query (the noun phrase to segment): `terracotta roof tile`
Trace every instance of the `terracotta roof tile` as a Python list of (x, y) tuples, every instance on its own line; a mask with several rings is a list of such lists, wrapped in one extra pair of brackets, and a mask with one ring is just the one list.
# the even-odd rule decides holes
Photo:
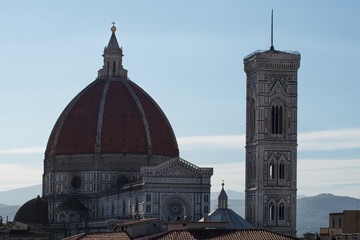
[(296, 240), (300, 238), (293, 237), (278, 233), (262, 229), (198, 229), (196, 230), (176, 230), (165, 233), (160, 236), (151, 236), (147, 239), (172, 240), (178, 239), (181, 240), (195, 240), (199, 239), (216, 240), (231, 240), (235, 239), (240, 240)]
[(70, 237), (63, 239), (66, 240), (99, 240), (103, 239), (110, 240), (129, 240), (131, 239), (127, 233), (125, 232), (106, 232), (104, 233), (90, 233), (86, 234), (84, 233), (80, 234)]

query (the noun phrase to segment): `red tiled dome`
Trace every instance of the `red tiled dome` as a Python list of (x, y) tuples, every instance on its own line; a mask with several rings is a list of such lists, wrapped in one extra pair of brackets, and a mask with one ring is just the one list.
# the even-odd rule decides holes
[(173, 156), (178, 156), (178, 149), (176, 139), (171, 126), (161, 109), (149, 95), (132, 81), (123, 79), (97, 79), (75, 97), (64, 110), (57, 121), (53, 129), (48, 142), (45, 157), (48, 158), (52, 155), (95, 153), (128, 153)]

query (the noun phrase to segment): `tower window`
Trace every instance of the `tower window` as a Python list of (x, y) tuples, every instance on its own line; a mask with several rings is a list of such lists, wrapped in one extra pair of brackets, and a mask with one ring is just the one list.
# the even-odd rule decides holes
[(282, 134), (283, 132), (282, 122), (283, 116), (283, 107), (280, 105), (273, 105), (272, 107), (271, 114), (271, 118), (272, 134)]
[(269, 168), (269, 179), (275, 179), (275, 170), (274, 163), (270, 163)]
[(115, 74), (116, 66), (116, 62), (114, 60), (113, 62), (113, 77)]
[(285, 220), (285, 209), (284, 205), (280, 205), (279, 208), (279, 220)]
[(279, 178), (281, 179), (285, 179), (285, 164), (284, 163), (280, 163), (279, 166)]
[(275, 211), (275, 207), (272, 203), (269, 207), (269, 219), (270, 221), (275, 220), (275, 214), (274, 209)]

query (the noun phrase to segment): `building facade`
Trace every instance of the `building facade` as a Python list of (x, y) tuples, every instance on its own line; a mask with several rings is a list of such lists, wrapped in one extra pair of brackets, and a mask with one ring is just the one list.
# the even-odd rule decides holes
[(337, 239), (345, 240), (349, 239), (354, 240), (360, 240), (360, 210), (344, 210), (343, 212), (335, 213), (329, 213), (329, 228), (320, 228), (320, 238), (324, 240), (328, 240)]
[(247, 75), (246, 86), (246, 184), (245, 215), (247, 221), (257, 227), (296, 236), (296, 208), (297, 170), (297, 71), (300, 66), (300, 54), (296, 52), (289, 52), (277, 51), (272, 47), (267, 51), (257, 51), (244, 58), (244, 69)]
[(179, 157), (179, 152), (176, 137), (169, 122), (159, 106), (145, 91), (128, 78), (127, 73), (122, 64), (123, 52), (119, 45), (115, 35), (116, 29), (113, 25), (111, 39), (104, 50), (104, 66), (99, 70), (97, 79), (91, 83), (72, 100), (60, 115), (50, 135), (45, 153), (43, 180), (43, 195), (24, 204), (16, 214), (15, 221), (23, 222), (31, 226), (49, 231), (52, 239), (59, 239), (79, 233), (110, 230), (118, 223), (132, 221), (136, 219), (156, 218), (168, 221), (172, 221), (186, 218), (195, 222), (210, 212), (210, 180), (213, 173), (213, 168), (200, 168)]

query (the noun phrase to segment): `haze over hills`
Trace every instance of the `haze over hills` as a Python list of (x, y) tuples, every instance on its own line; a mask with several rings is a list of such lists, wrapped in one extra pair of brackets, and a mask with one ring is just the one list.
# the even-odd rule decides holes
[(0, 191), (0, 204), (13, 205), (21, 205), (30, 200), (31, 199), (36, 198), (39, 194), (41, 197), (42, 193), (42, 185), (40, 184), (38, 185), (31, 186), (29, 187), (19, 188), (11, 190), (5, 191)]
[[(329, 221), (329, 213), (336, 212), (341, 212), (344, 210), (358, 210), (360, 206), (360, 199), (344, 196), (338, 196), (323, 193), (319, 195), (310, 197), (298, 196), (297, 207), (297, 226), (298, 236), (299, 236), (307, 232), (319, 232), (320, 227), (328, 227)], [(5, 191), (0, 192), (0, 214), (5, 220), (8, 215), (8, 220), (12, 221), (16, 212), (22, 204), (33, 198), (37, 197), (37, 195), (41, 195), (42, 187), (41, 185), (36, 185), (34, 186)], [(244, 218), (245, 216), (245, 207), (244, 193), (230, 190), (226, 190), (228, 197), (228, 203), (230, 208)], [(217, 198), (220, 192), (211, 192), (211, 211), (217, 208)]]

